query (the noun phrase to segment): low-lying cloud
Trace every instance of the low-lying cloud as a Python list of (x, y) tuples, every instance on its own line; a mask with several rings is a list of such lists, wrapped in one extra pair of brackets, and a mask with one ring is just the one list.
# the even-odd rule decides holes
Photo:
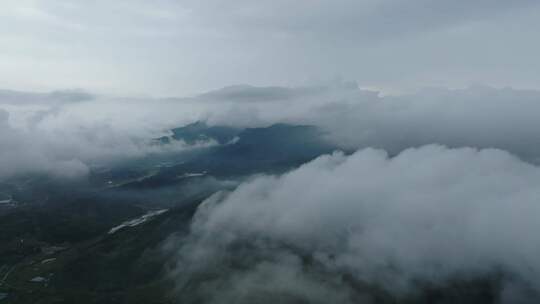
[(217, 194), (201, 205), (194, 219), (191, 236), (178, 242), (182, 249), (172, 272), (180, 291), (193, 301), (257, 302), (263, 300), (356, 303), (382, 295), (407, 298), (427, 285), (441, 287), (454, 280), (486, 280), (502, 287), (494, 288), (495, 296), (505, 303), (513, 303), (519, 299), (535, 298), (540, 288), (540, 239), (535, 235), (540, 208), (538, 203), (540, 171), (536, 165), (540, 159), (540, 119), (540, 92), (477, 86), (459, 90), (431, 89), (408, 95), (388, 96), (360, 88), (354, 83), (338, 81), (330, 84), (292, 88), (237, 86), (185, 98), (143, 98), (79, 97), (56, 102), (50, 97), (32, 100), (26, 93), (9, 94), (0, 105), (0, 178), (35, 172), (70, 178), (85, 176), (93, 164), (191, 148), (180, 142), (171, 146), (150, 145), (150, 139), (167, 134), (169, 129), (199, 120), (215, 125), (246, 127), (265, 126), (275, 123), (308, 124), (320, 127), (337, 148), (358, 153), (326, 155), (282, 176), (260, 176), (240, 186), (234, 192)]
[[(8, 104), (4, 106), (0, 103), (0, 179), (24, 174), (43, 173), (65, 178), (77, 178), (86, 176), (93, 165), (102, 165), (158, 153), (178, 152), (197, 147), (217, 144), (211, 140), (190, 145), (179, 141), (165, 146), (153, 144), (152, 139), (167, 134), (168, 128), (176, 125), (164, 118), (160, 120), (159, 115), (150, 111), (147, 120), (144, 111), (154, 107), (150, 102), (133, 102), (104, 99), (83, 101), (75, 103), (57, 103), (53, 101), (44, 100)], [(17, 94), (17, 96), (26, 96), (26, 94)]]
[[(531, 302), (540, 290), (540, 239), (536, 232), (539, 227), (540, 168), (522, 161), (506, 152), (495, 149), (478, 150), (471, 148), (450, 149), (436, 145), (405, 150), (393, 158), (381, 150), (365, 149), (348, 156), (341, 153), (323, 156), (282, 176), (260, 176), (240, 186), (233, 192), (216, 194), (201, 205), (193, 220), (191, 235), (184, 241), (174, 273), (180, 291), (210, 301), (233, 298), (236, 303), (262, 302), (275, 300), (352, 303), (372, 297), (377, 292), (365, 286), (376, 286), (398, 298), (410, 296), (420, 284), (443, 286), (453, 280), (473, 280), (479, 278), (499, 278), (503, 285), (496, 295), (503, 304), (529, 298)], [(352, 279), (363, 284), (349, 284)]]
[(215, 124), (231, 123), (249, 125), (282, 122), (309, 124), (318, 126), (328, 132), (329, 139), (344, 149), (355, 149), (369, 147), (376, 147), (386, 150), (394, 155), (405, 149), (434, 143), (455, 147), (497, 148), (509, 151), (530, 162), (538, 163), (540, 154), (540, 137), (536, 131), (540, 126), (537, 115), (540, 111), (540, 93), (536, 91), (516, 90), (509, 88), (498, 89), (485, 86), (474, 86), (464, 89), (454, 89), (434, 88), (422, 90), (414, 94), (390, 96), (383, 96), (373, 91), (359, 89), (355, 83), (337, 82), (324, 86), (315, 86), (288, 91), (286, 98), (265, 102), (270, 98), (278, 96), (282, 90), (271, 93), (271, 88), (248, 88), (251, 103), (246, 103), (244, 94), (228, 108), (208, 112), (209, 121)]
[[(355, 82), (337, 82), (301, 87), (268, 87), (234, 86), (188, 98), (113, 98), (72, 91), (43, 94), (14, 92), (0, 95), (0, 109), (3, 113), (3, 128), (0, 132), (2, 144), (0, 162), (11, 165), (12, 169), (4, 169), (0, 176), (10, 175), (23, 168), (36, 171), (59, 167), (54, 162), (58, 160), (87, 165), (93, 160), (103, 161), (146, 154), (156, 152), (156, 147), (148, 147), (149, 139), (167, 134), (168, 129), (203, 120), (212, 125), (231, 125), (239, 127), (266, 126), (275, 123), (308, 124), (321, 127), (338, 147), (350, 151), (367, 147), (381, 148), (394, 155), (405, 149), (435, 143), (455, 147), (500, 148), (510, 152), (529, 162), (538, 163), (540, 156), (540, 137), (536, 131), (540, 128), (536, 113), (540, 113), (540, 92), (477, 86), (459, 90), (431, 89), (408, 95), (382, 96), (378, 92), (360, 89)], [(38, 166), (36, 160), (44, 165)]]
[(456, 147), (465, 147), (498, 148), (510, 151), (530, 161), (537, 161), (540, 154), (540, 137), (534, 130), (540, 126), (535, 116), (540, 112), (540, 94), (535, 91), (525, 91), (477, 86), (461, 90), (434, 89), (422, 91), (412, 95), (349, 99), (319, 106), (310, 120), (332, 131), (335, 140), (353, 147), (377, 147), (382, 148), (394, 154), (409, 147), (435, 143)]

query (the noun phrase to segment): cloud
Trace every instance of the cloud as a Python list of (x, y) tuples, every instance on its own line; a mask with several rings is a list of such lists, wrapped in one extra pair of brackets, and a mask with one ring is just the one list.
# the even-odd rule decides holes
[(87, 94), (55, 93), (38, 94), (17, 92), (8, 94), (9, 98), (0, 99), (0, 179), (26, 174), (44, 173), (63, 178), (78, 178), (86, 176), (92, 166), (110, 165), (123, 160), (143, 157), (151, 154), (162, 153), (179, 152), (197, 147), (215, 144), (211, 141), (189, 145), (180, 141), (164, 146), (152, 144), (152, 139), (166, 134), (170, 127), (175, 127), (182, 124), (182, 117), (192, 114), (192, 111), (166, 113), (172, 107), (159, 108), (152, 104), (152, 100), (141, 101), (130, 101), (105, 98), (87, 99)]
[(374, 96), (359, 97), (355, 91), (345, 99), (316, 106), (313, 111), (303, 117), (304, 121), (313, 123), (332, 131), (335, 140), (353, 147), (380, 147), (394, 154), (409, 147), (435, 143), (456, 147), (467, 146), (485, 148), (497, 148), (507, 150), (529, 161), (538, 162), (540, 154), (540, 137), (533, 131), (540, 126), (534, 114), (540, 112), (540, 93), (536, 91), (513, 90), (509, 88), (497, 89), (481, 86), (473, 86), (463, 90), (429, 89), (409, 95), (378, 97)]
[[(418, 283), (443, 286), (452, 280), (498, 277), (501, 272), (506, 283), (498, 296), (510, 303), (517, 299), (510, 294), (529, 289), (540, 292), (540, 240), (537, 235), (540, 191), (537, 182), (540, 178), (540, 168), (523, 162), (504, 151), (493, 149), (476, 150), (471, 148), (451, 149), (435, 145), (406, 150), (392, 158), (383, 150), (365, 149), (348, 156), (339, 153), (323, 156), (282, 176), (260, 176), (240, 186), (233, 192), (216, 194), (200, 206), (193, 220), (191, 235), (182, 243), (175, 275), (181, 291), (187, 292), (186, 288), (196, 293), (204, 290), (211, 297), (234, 295), (237, 302), (243, 303), (272, 291), (271, 296), (296, 294), (302, 300), (310, 300), (311, 292), (338, 292), (341, 299), (351, 299), (351, 294), (372, 295), (374, 289), (350, 287), (343, 278), (348, 275), (368, 286), (374, 284), (398, 297), (407, 297)], [(341, 284), (342, 289), (332, 289), (334, 284)], [(322, 295), (319, 302), (327, 302)]]
[(34, 139), (26, 134), (12, 128), (8, 123), (9, 115), (7, 111), (0, 109), (0, 139), (2, 143), (2, 149), (0, 149), (0, 178), (31, 172), (41, 171), (50, 173), (56, 176), (71, 178), (82, 176), (88, 173), (88, 167), (78, 159), (74, 158), (51, 157), (41, 144), (42, 139), (38, 137), (38, 134), (31, 134), (37, 136)]
[(390, 95), (382, 95), (375, 91), (360, 89), (356, 83), (337, 81), (322, 85), (294, 88), (266, 87), (261, 88), (241, 86), (200, 95), (197, 100), (209, 102), (205, 117), (213, 124), (233, 124), (242, 126), (265, 125), (277, 122), (316, 125), (328, 132), (328, 138), (343, 149), (354, 150), (359, 148), (374, 147), (384, 149), (394, 155), (405, 149), (435, 143), (455, 147), (497, 148), (509, 151), (527, 161), (535, 163), (540, 162), (540, 137), (535, 130), (540, 129), (540, 123), (536, 117), (540, 110), (540, 92), (531, 90), (518, 90), (510, 88), (496, 88), (478, 85), (462, 89), (430, 88), (424, 89), (412, 94)]
[[(497, 148), (506, 150), (531, 163), (540, 163), (540, 138), (536, 131), (540, 126), (536, 113), (540, 112), (540, 93), (536, 91), (517, 90), (508, 88), (501, 89), (479, 86), (456, 90), (444, 89), (428, 89), (407, 95), (384, 96), (375, 91), (360, 89), (356, 83), (337, 80), (317, 85), (298, 87), (272, 87), (234, 86), (184, 98), (118, 98), (75, 92), (0, 94), (0, 106), (4, 113), (3, 128), (0, 132), (0, 140), (5, 143), (2, 155), (5, 163), (14, 163), (6, 155), (19, 156), (21, 163), (31, 163), (31, 159), (78, 161), (88, 165), (93, 162), (140, 156), (157, 152), (156, 147), (148, 147), (148, 140), (165, 135), (170, 129), (202, 119), (211, 125), (230, 125), (240, 127), (260, 127), (278, 123), (307, 124), (320, 127), (337, 146), (348, 151), (369, 147), (381, 148), (394, 155), (405, 149), (435, 143), (455, 147)], [(24, 157), (27, 153), (19, 153), (15, 148), (26, 150), (43, 157)]]

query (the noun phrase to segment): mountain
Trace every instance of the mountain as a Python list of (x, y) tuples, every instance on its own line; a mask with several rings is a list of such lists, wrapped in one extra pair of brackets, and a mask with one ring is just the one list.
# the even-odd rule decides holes
[[(184, 153), (182, 159), (178, 164), (163, 168), (151, 176), (142, 180), (138, 180), (124, 184), (125, 188), (156, 188), (186, 182), (177, 177), (194, 174), (230, 179), (258, 173), (280, 173), (300, 165), (321, 155), (335, 151), (338, 147), (328, 142), (323, 132), (316, 127), (305, 125), (276, 124), (265, 127), (238, 129), (219, 126), (209, 127), (204, 123), (198, 122), (180, 128), (176, 128), (174, 132), (179, 140), (194, 142), (198, 139), (206, 138), (214, 139), (222, 144), (199, 149), (193, 152)], [(167, 144), (167, 140), (161, 140), (162, 143)]]
[(181, 127), (175, 128), (171, 130), (172, 134), (171, 136), (164, 136), (157, 139), (160, 143), (167, 144), (174, 140), (182, 141), (190, 145), (200, 142), (204, 142), (212, 140), (217, 142), (219, 144), (224, 144), (233, 140), (234, 138), (241, 130), (236, 128), (224, 126), (207, 126), (206, 122), (197, 121), (197, 122)]

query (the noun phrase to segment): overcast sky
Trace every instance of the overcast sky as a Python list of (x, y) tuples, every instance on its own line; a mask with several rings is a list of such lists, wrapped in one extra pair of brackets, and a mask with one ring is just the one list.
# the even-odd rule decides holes
[(406, 0), (259, 0), (196, 0), (174, 1), (115, 0), (71, 1), (3, 0), (0, 4), (0, 88), (7, 89), (42, 91), (79, 88), (94, 92), (123, 95), (184, 96), (232, 84), (273, 85), (300, 85), (319, 82), (339, 77), (358, 81), (361, 87), (380, 89), (387, 92), (401, 92), (427, 86), (462, 87), (473, 84), (539, 89), (540, 70), (538, 29), (540, 25), (540, 2), (536, 0)]

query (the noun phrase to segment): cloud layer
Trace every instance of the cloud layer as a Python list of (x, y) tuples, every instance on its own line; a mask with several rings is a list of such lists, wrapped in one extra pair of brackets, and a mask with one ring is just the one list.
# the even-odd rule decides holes
[(537, 162), (540, 155), (540, 137), (534, 130), (540, 126), (535, 116), (540, 112), (540, 94), (535, 91), (524, 91), (508, 89), (497, 89), (481, 86), (475, 86), (463, 90), (429, 89), (410, 95), (379, 97), (347, 97), (342, 100), (322, 105), (312, 112), (312, 118), (307, 120), (331, 130), (340, 143), (354, 147), (380, 147), (394, 154), (408, 147), (436, 143), (457, 147), (465, 146), (487, 148), (493, 147), (510, 151), (530, 161)]
[(48, 171), (57, 166), (56, 161), (89, 165), (93, 161), (100, 161), (145, 155), (156, 151), (156, 147), (148, 147), (149, 139), (165, 135), (169, 129), (202, 119), (213, 125), (231, 125), (241, 127), (266, 126), (275, 123), (308, 124), (320, 127), (337, 146), (348, 151), (369, 147), (381, 148), (394, 155), (405, 149), (435, 143), (456, 147), (499, 148), (510, 152), (531, 163), (538, 163), (540, 159), (540, 137), (536, 131), (540, 128), (540, 123), (536, 114), (540, 112), (540, 93), (536, 91), (501, 89), (479, 86), (459, 90), (439, 89), (426, 89), (410, 95), (382, 96), (376, 92), (359, 89), (355, 82), (336, 81), (315, 86), (293, 87), (272, 87), (232, 86), (191, 97), (162, 99), (150, 98), (115, 98), (79, 92), (59, 92), (42, 94), (7, 91), (0, 94), (0, 108), (2, 120), (0, 160), (4, 165), (3, 176), (27, 170)]
[[(391, 158), (382, 150), (365, 149), (348, 156), (338, 153), (321, 157), (282, 176), (260, 176), (240, 186), (233, 193), (217, 194), (201, 205), (194, 219), (191, 236), (181, 249), (176, 275), (181, 288), (207, 293), (210, 298), (233, 297), (237, 303), (244, 303), (268, 293), (273, 297), (286, 296), (321, 303), (340, 298), (344, 303), (363, 293), (370, 294), (364, 289), (355, 290), (342, 281), (347, 274), (364, 283), (375, 284), (401, 298), (411, 294), (419, 283), (443, 286), (451, 280), (496, 277), (502, 272), (504, 285), (499, 296), (503, 302), (513, 303), (527, 292), (540, 291), (540, 239), (537, 235), (540, 207), (539, 168), (523, 162), (503, 151), (493, 149), (479, 150), (469, 148), (453, 149), (432, 145), (414, 149), (408, 149)], [(207, 279), (203, 285), (192, 285), (200, 277)]]
[(86, 176), (92, 166), (100, 166), (158, 153), (178, 152), (198, 146), (215, 144), (211, 141), (190, 146), (182, 142), (176, 142), (171, 145), (159, 146), (152, 144), (152, 139), (167, 134), (169, 129), (183, 124), (185, 117), (193, 113), (188, 106), (183, 111), (178, 107), (173, 107), (180, 112), (166, 112), (172, 109), (165, 104), (163, 108), (156, 107), (151, 100), (137, 101), (103, 98), (89, 98), (87, 94), (71, 93), (58, 93), (42, 94), (18, 92), (11, 92), (0, 95), (0, 179), (26, 174), (44, 173), (59, 177), (78, 178)]

